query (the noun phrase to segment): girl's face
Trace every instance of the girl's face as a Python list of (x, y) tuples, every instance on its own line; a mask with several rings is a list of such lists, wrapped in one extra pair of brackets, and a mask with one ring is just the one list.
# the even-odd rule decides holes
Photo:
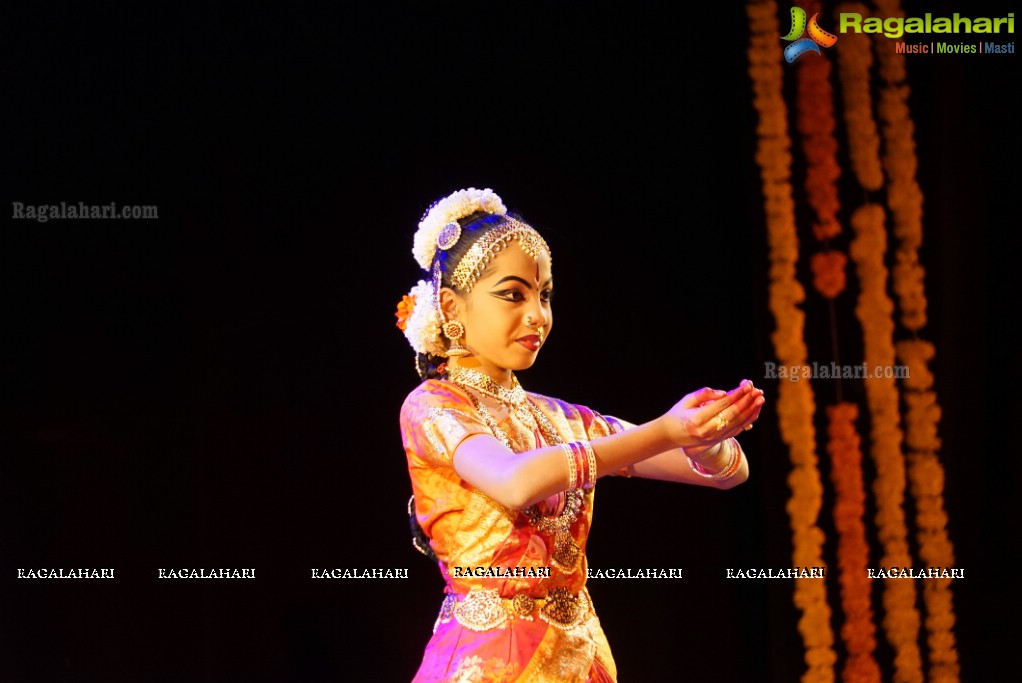
[(553, 291), (550, 255), (542, 250), (537, 259), (523, 251), (517, 240), (513, 241), (494, 258), (467, 296), (455, 297), (455, 316), (447, 316), (463, 322), (466, 331), (463, 343), (471, 351), (481, 370), (497, 381), (504, 379), (508, 370), (526, 369), (535, 362), (539, 349), (548, 337), (552, 324), (551, 298)]

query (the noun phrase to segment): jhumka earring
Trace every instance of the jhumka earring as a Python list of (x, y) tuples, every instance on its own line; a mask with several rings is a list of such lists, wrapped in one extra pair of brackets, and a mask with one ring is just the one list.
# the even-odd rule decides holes
[(470, 354), (470, 351), (459, 341), (465, 336), (465, 327), (461, 322), (456, 320), (443, 323), (442, 330), (445, 337), (451, 342), (447, 353), (448, 357), (462, 357)]

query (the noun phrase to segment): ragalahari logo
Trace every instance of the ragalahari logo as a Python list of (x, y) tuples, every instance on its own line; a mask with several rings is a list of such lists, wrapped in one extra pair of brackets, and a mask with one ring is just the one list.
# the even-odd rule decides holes
[(799, 7), (791, 7), (791, 25), (789, 33), (781, 38), (786, 41), (795, 41), (784, 48), (784, 55), (787, 62), (791, 63), (807, 52), (812, 51), (821, 54), (820, 47), (828, 48), (837, 43), (837, 36), (822, 29), (819, 25), (817, 19), (819, 13), (815, 13), (808, 22), (808, 38), (802, 37), (807, 28), (806, 11)]

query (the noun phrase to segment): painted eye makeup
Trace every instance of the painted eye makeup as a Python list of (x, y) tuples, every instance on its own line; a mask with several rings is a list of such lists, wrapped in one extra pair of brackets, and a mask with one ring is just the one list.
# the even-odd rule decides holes
[(491, 292), (491, 295), (501, 299), (515, 303), (525, 301), (525, 296), (519, 289), (508, 289), (506, 290), (500, 290)]

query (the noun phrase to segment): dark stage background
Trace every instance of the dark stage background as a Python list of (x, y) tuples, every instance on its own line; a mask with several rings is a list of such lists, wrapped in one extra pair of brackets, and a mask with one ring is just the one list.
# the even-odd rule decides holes
[[(0, 245), (3, 285), (0, 576), (0, 681), (407, 681), (416, 669), (441, 599), (440, 574), (410, 546), (404, 507), (410, 492), (397, 424), (398, 407), (417, 382), (410, 349), (392, 321), (395, 304), (421, 274), (410, 253), (415, 224), (431, 200), (465, 186), (492, 187), (548, 237), (557, 275), (556, 330), (534, 368), (520, 375), (526, 387), (639, 421), (657, 416), (685, 393), (703, 385), (731, 387), (746, 376), (766, 388), (769, 402), (757, 429), (744, 438), (753, 470), (749, 483), (727, 493), (638, 480), (602, 482), (589, 556), (592, 567), (683, 567), (682, 581), (591, 581), (591, 589), (624, 681), (796, 682), (804, 667), (796, 613), (787, 581), (726, 581), (726, 567), (790, 567), (785, 450), (776, 429), (776, 382), (763, 379), (764, 362), (772, 360), (765, 237), (746, 55), (747, 25), (741, 3), (668, 4), (476, 3), (428, 2), (360, 7), (226, 3), (194, 8), (37, 4), (5, 10), (1, 33), (4, 203), (157, 204), (158, 221), (4, 221)], [(1018, 536), (1017, 475), (1018, 355), (1009, 322), (1016, 318), (1019, 58), (1015, 55), (910, 56), (910, 83), (925, 207), (928, 337), (935, 342), (950, 531), (965, 579), (954, 584), (963, 681), (999, 681), (1019, 632), (1010, 551)], [(159, 581), (156, 570), (171, 567), (255, 567), (256, 581)], [(17, 568), (114, 567), (115, 581), (18, 581)], [(407, 567), (407, 581), (313, 581), (310, 568)], [(906, 2), (908, 14), (1003, 16), (1010, 4)], [(810, 358), (830, 362), (826, 310), (812, 294), (807, 304)], [(859, 358), (852, 292), (839, 299), (843, 359)], [(832, 400), (833, 386), (814, 386), (821, 406)], [(889, 671), (891, 653), (881, 639), (877, 654)]]

